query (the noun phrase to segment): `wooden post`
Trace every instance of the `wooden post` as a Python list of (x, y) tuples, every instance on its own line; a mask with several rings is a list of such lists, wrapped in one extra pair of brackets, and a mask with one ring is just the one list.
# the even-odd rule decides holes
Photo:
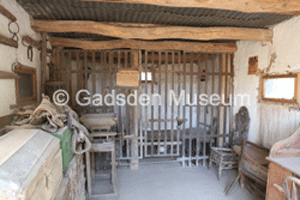
[(41, 59), (41, 71), (40, 69), (41, 75), (40, 73), (41, 81), (41, 87), (40, 96), (46, 92), (46, 71), (47, 63), (46, 58), (47, 60), (46, 56), (47, 52), (47, 34), (48, 33), (44, 32), (42, 34), (42, 42)]
[[(137, 106), (132, 106), (133, 112), (134, 113), (133, 118), (133, 122), (134, 122), (132, 131), (133, 131), (132, 133), (134, 136), (132, 140), (131, 147), (132, 158), (131, 161), (131, 168), (132, 170), (136, 170), (139, 168), (138, 161), (138, 106), (136, 105)], [(133, 69), (138, 69), (139, 65), (139, 55), (138, 51), (132, 51), (133, 60), (132, 58), (132, 60), (133, 62), (131, 66)]]
[[(219, 127), (219, 134), (225, 134), (225, 126), (224, 122), (226, 117), (225, 114), (225, 109), (227, 109), (223, 106), (221, 106), (220, 109)], [(226, 78), (225, 75), (220, 75), (221, 85), (220, 84), (221, 88), (220, 87), (221, 91), (220, 96), (221, 97), (226, 94), (225, 93), (226, 85), (225, 87), (226, 82)], [(221, 60), (220, 67), (219, 69), (221, 70), (220, 73), (226, 73), (226, 54), (221, 54)], [(223, 138), (219, 138), (218, 141), (218, 146), (223, 146)]]

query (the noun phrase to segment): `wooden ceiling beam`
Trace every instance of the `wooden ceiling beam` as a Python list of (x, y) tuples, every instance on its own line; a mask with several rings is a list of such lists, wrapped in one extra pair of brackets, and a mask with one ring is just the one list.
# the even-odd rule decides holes
[(127, 49), (139, 49), (152, 51), (165, 50), (182, 50), (198, 52), (215, 53), (221, 53), (225, 52), (232, 53), (237, 51), (237, 47), (235, 43), (215, 43), (193, 42), (169, 41), (150, 41), (128, 40), (122, 40), (100, 41), (86, 41), (74, 39), (63, 38), (51, 37), (50, 39), (52, 47), (59, 46), (73, 48), (77, 48), (89, 50)]
[(241, 12), (250, 13), (262, 12), (267, 13), (290, 14), (300, 15), (300, 0), (290, 0), (286, 1), (280, 0), (240, 0), (236, 1), (228, 0), (212, 0), (208, 1), (190, 0), (186, 1), (180, 0), (82, 0), (82, 1), (105, 2), (121, 3), (142, 4), (155, 5), (159, 6), (178, 7), (192, 7), (212, 9), (216, 9), (237, 11)]
[(177, 26), (172, 26), (148, 24), (115, 23), (87, 21), (79, 21), (65, 20), (61, 21), (57, 20), (31, 20), (31, 26), (33, 30), (40, 32), (66, 33), (75, 32), (79, 33), (96, 34), (125, 39), (139, 39), (146, 40), (169, 39), (205, 40), (203, 41), (214, 40), (238, 40), (261, 41), (271, 41), (273, 36), (272, 30), (264, 29), (229, 27), (199, 27)]

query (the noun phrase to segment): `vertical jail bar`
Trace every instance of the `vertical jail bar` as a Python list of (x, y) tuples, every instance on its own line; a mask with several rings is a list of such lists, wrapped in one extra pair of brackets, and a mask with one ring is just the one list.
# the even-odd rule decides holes
[[(155, 155), (154, 154), (154, 110), (153, 99), (151, 99), (151, 156)], [(153, 77), (157, 78), (156, 77), (156, 73), (154, 67), (154, 53), (152, 50), (151, 55), (151, 70), (153, 74)], [(151, 81), (151, 87), (150, 94), (151, 96), (154, 92), (154, 81)]]
[[(215, 94), (215, 66), (216, 62), (215, 61), (216, 58), (215, 53), (212, 57), (212, 94)], [(211, 106), (211, 113), (210, 122), (211, 128), (213, 128), (212, 126), (213, 120), (215, 116), (214, 117), (215, 113), (215, 107), (213, 106)], [(215, 135), (212, 135), (216, 133), (210, 133), (209, 145), (210, 147), (212, 146), (212, 142), (213, 138), (211, 138)]]
[[(145, 152), (146, 156), (149, 154), (148, 151), (149, 150), (148, 147), (148, 105), (146, 105), (144, 111), (145, 109), (145, 144), (146, 144), (145, 148)], [(148, 96), (149, 95), (148, 90), (148, 51), (145, 51), (145, 59), (144, 63), (145, 79), (145, 92)], [(152, 75), (152, 80), (153, 78), (153, 73)]]
[(189, 108), (190, 114), (189, 121), (190, 119), (189, 128), (189, 167), (193, 166), (192, 165), (192, 158), (193, 154), (192, 149), (192, 143), (194, 136), (193, 138), (191, 130), (192, 132), (193, 115), (193, 104), (192, 106), (193, 100), (193, 68), (194, 56), (193, 51), (190, 55), (190, 104)]
[[(158, 143), (157, 147), (158, 151), (157, 149), (157, 154), (160, 154), (160, 150), (161, 134), (161, 106), (159, 101), (158, 108), (158, 134), (157, 139), (158, 137), (157, 141)], [(159, 71), (158, 73), (159, 75), (157, 83), (158, 81), (158, 94), (161, 94), (162, 93), (161, 90), (162, 81), (161, 80), (162, 76), (161, 78), (162, 71), (161, 73), (162, 68), (161, 65), (162, 67), (161, 53), (159, 50), (159, 56), (158, 71)], [(153, 120), (152, 124), (154, 122)]]
[[(208, 57), (206, 53), (205, 56), (204, 60), (205, 74), (205, 92), (203, 93), (208, 94), (209, 73), (208, 72)], [(208, 132), (204, 131), (203, 142), (202, 148), (203, 154), (203, 160), (202, 165), (205, 166), (206, 164), (206, 139), (207, 133)], [(207, 116), (208, 106), (205, 106), (204, 109), (204, 123), (205, 125), (209, 124), (207, 122)], [(209, 106), (211, 106), (210, 103)]]
[[(174, 105), (172, 102), (171, 113), (171, 153), (173, 156), (174, 152)], [(174, 81), (175, 77), (175, 57), (174, 59), (175, 55), (173, 50), (172, 53), (172, 84), (171, 88), (172, 86), (172, 91), (174, 91), (175, 80)], [(165, 98), (168, 99), (168, 97)]]
[[(181, 70), (181, 57), (182, 55), (180, 50), (178, 53), (178, 74), (177, 72), (178, 80), (178, 95), (180, 95), (181, 89), (181, 73), (182, 75)], [(180, 147), (181, 145), (182, 148), (183, 147), (183, 142), (184, 144), (183, 138), (180, 137), (181, 126), (179, 126), (177, 120), (177, 125), (178, 125), (177, 127), (177, 155), (181, 154), (180, 153)], [(178, 113), (178, 117), (177, 117), (179, 121), (181, 117), (181, 105), (179, 105), (181, 104), (177, 105)], [(183, 157), (183, 155), (184, 151), (183, 148), (181, 153)], [(182, 144), (180, 145), (180, 141), (181, 140), (182, 140)]]
[[(198, 63), (197, 69), (198, 67), (197, 78), (197, 112), (197, 120), (196, 124), (197, 128), (197, 133), (199, 133), (200, 123), (200, 100), (201, 88), (200, 86), (201, 82), (201, 53), (198, 53)], [(197, 168), (199, 165), (199, 161), (200, 151), (199, 142), (202, 140), (197, 137), (196, 140), (196, 164)], [(206, 131), (205, 128), (204, 126), (204, 131)]]
[(168, 105), (167, 98), (168, 94), (167, 96), (168, 90), (168, 76), (167, 78), (168, 74), (167, 72), (168, 70), (168, 53), (166, 50), (165, 55), (165, 121), (164, 125), (165, 123), (164, 130), (165, 128), (164, 133), (164, 154), (167, 154), (167, 148), (168, 132)]
[[(183, 134), (182, 132), (183, 140), (183, 167), (187, 166), (186, 165), (185, 156), (186, 158), (186, 104), (185, 106), (186, 102), (186, 96), (184, 96), (183, 113)], [(186, 53), (184, 50), (183, 55), (183, 63), (184, 61), (183, 68), (183, 90), (186, 91)]]

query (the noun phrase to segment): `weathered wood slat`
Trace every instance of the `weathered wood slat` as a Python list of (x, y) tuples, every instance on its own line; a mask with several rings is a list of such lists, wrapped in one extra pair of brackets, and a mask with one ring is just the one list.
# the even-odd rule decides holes
[(126, 48), (133, 49), (154, 50), (182, 50), (200, 52), (214, 53), (229, 52), (233, 52), (237, 51), (237, 47), (235, 43), (212, 43), (190, 42), (166, 41), (160, 41), (156, 42), (150, 41), (123, 40), (99, 41), (86, 41), (74, 39), (60, 38), (51, 37), (51, 46), (58, 46), (78, 48), (85, 49), (95, 50), (118, 49)]
[(18, 42), (13, 40), (13, 39), (7, 37), (1, 34), (0, 35), (0, 43), (6, 45), (13, 47), (18, 48)]
[(0, 13), (5, 16), (5, 17), (9, 19), (13, 22), (17, 21), (17, 18), (15, 16), (2, 6), (0, 4)]
[(213, 0), (207, 1), (191, 0), (187, 1), (177, 0), (122, 0), (85, 0), (83, 1), (105, 2), (124, 3), (141, 4), (145, 4), (161, 6), (178, 7), (188, 7), (207, 8), (211, 9), (232, 10), (242, 12), (250, 13), (263, 12), (269, 13), (288, 14), (300, 14), (300, 2), (297, 0), (284, 1), (278, 0), (267, 1), (247, 0), (234, 1), (228, 0)]
[(47, 65), (46, 61), (47, 45), (47, 35), (44, 31), (42, 34), (42, 41), (41, 58), (41, 96), (44, 92), (45, 94), (46, 88), (46, 65)]
[(18, 79), (19, 77), (16, 73), (1, 71), (0, 72), (0, 79)]
[(63, 81), (51, 81), (46, 83), (48, 87), (49, 86), (63, 86), (67, 84)]
[(239, 40), (262, 41), (271, 41), (273, 36), (273, 31), (266, 29), (245, 28), (231, 27), (204, 27), (206, 28), (199, 27), (177, 26), (154, 25), (119, 23), (110, 23), (104, 22), (84, 21), (58, 20), (52, 21), (48, 20), (31, 20), (31, 26), (33, 30), (41, 32), (54, 32), (59, 33), (74, 32), (81, 33), (96, 34), (126, 39), (142, 39), (146, 40), (167, 39), (180, 39), (203, 40)]

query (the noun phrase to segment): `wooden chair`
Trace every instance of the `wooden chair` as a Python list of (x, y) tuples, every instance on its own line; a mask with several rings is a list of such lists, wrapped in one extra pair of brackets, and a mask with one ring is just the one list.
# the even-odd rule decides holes
[[(212, 166), (212, 162), (218, 166), (218, 173), (217, 177), (219, 181), (220, 179), (222, 170), (225, 169), (234, 169), (238, 167), (238, 158), (236, 154), (233, 150), (232, 148), (226, 147), (211, 147), (210, 150), (210, 159), (208, 167)], [(246, 140), (248, 136), (248, 132), (250, 121), (249, 113), (246, 107), (244, 106), (239, 109), (239, 111), (235, 116), (235, 130), (232, 137), (230, 139), (231, 146), (234, 145), (241, 145), (242, 141), (242, 140)]]
[(270, 150), (260, 145), (258, 145), (249, 141), (244, 140), (243, 139), (241, 149), (237, 146), (235, 146), (235, 151), (240, 157), (238, 167), (238, 175), (229, 187), (227, 187), (224, 191), (226, 195), (230, 193), (238, 181), (239, 180), (240, 180), (240, 184), (242, 188), (244, 187), (245, 183), (245, 179), (246, 177), (253, 181), (264, 188), (266, 188), (268, 172), (268, 162), (265, 158), (269, 155)]

